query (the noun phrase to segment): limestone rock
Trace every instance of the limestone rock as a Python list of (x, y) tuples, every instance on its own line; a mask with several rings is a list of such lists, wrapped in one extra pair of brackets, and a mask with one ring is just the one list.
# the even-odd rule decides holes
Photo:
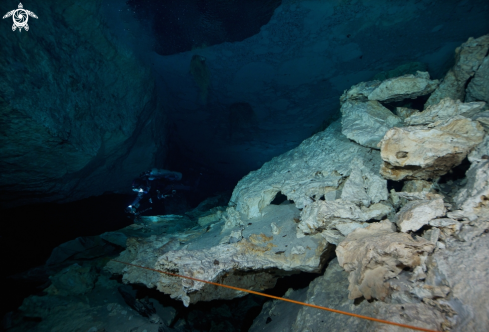
[[(422, 303), (385, 303), (378, 301), (370, 303), (365, 300), (355, 304), (354, 300), (348, 298), (348, 274), (338, 265), (338, 260), (334, 259), (329, 264), (323, 276), (314, 279), (307, 288), (295, 290), (289, 288), (284, 297), (294, 300), (323, 306), (334, 309), (397, 322), (429, 329), (440, 330), (440, 326), (444, 319), (443, 315), (434, 308)], [(347, 316), (338, 317), (335, 313), (324, 311), (302, 306), (292, 306), (282, 301), (274, 300), (265, 303), (259, 316), (255, 319), (249, 331), (253, 332), (264, 331), (268, 332), (299, 331), (367, 331), (402, 332), (401, 328), (379, 324), (369, 321)]]
[[(274, 300), (265, 303), (261, 312), (255, 319), (249, 331), (254, 332), (262, 331), (267, 332), (294, 331), (322, 331), (326, 326), (328, 331), (372, 331), (376, 323), (347, 316), (341, 317), (334, 313), (301, 306), (294, 306), (282, 301)], [(289, 288), (284, 297), (297, 301), (302, 301), (335, 309), (378, 318), (377, 310), (366, 301), (357, 305), (353, 304), (354, 300), (348, 299), (348, 274), (338, 265), (338, 261), (335, 257), (329, 264), (323, 276), (314, 279), (307, 288), (295, 290)]]
[[(477, 114), (473, 119), (479, 122), (483, 127), (487, 134), (488, 132), (489, 134), (489, 111), (484, 111), (484, 112)], [(486, 104), (486, 109), (488, 106), (488, 104)]]
[(388, 131), (383, 139), (379, 144), (381, 148), (381, 156), (384, 162), (380, 170), (381, 175), (385, 178), (398, 181), (405, 179), (432, 179), (445, 174), (453, 167), (459, 165), (469, 152), (482, 141), (484, 133), (480, 124), (464, 117), (458, 116), (442, 122), (433, 127), (427, 127), (417, 126), (401, 128), (393, 128)]
[(489, 160), (484, 160), (480, 162), (474, 162), (469, 169), (466, 174), (468, 181), (466, 185), (458, 192), (454, 198), (457, 208), (463, 211), (470, 220), (475, 220), (477, 215), (487, 215), (489, 212), (488, 208), (489, 196)]
[(388, 102), (398, 101), (409, 98), (413, 99), (417, 97), (431, 93), (437, 88), (439, 81), (437, 80), (431, 80), (428, 72), (418, 72), (415, 75), (409, 74), (398, 77), (385, 80), (368, 95), (368, 100), (372, 101), (373, 100)]
[(361, 145), (372, 148), (378, 149), (377, 144), (389, 129), (400, 124), (403, 121), (386, 108), (382, 106), (379, 102), (374, 100), (365, 102), (351, 101), (349, 100), (341, 106), (342, 120), (342, 132), (345, 136)]
[(447, 119), (453, 118), (454, 116), (461, 115), (468, 118), (471, 118), (481, 111), (482, 111), (485, 104), (484, 102), (477, 102), (463, 103), (458, 100), (455, 101), (449, 98), (443, 98), (440, 102), (425, 109), (424, 111), (416, 113), (404, 120), (405, 125), (424, 125)]
[(364, 214), (365, 221), (366, 220), (380, 220), (394, 211), (393, 206), (386, 202), (379, 202), (381, 203), (376, 203), (367, 208), (365, 207), (361, 207), (361, 209)]
[(336, 200), (328, 202), (322, 201), (317, 201), (305, 207), (301, 213), (301, 220), (298, 226), (298, 235), (301, 236), (305, 234), (314, 234), (326, 229), (330, 228), (337, 223), (342, 223), (361, 222), (366, 221), (365, 216), (361, 209), (351, 202), (340, 200)]
[(467, 81), (474, 75), (481, 65), (489, 49), (489, 35), (485, 35), (476, 39), (470, 37), (468, 40), (455, 50), (455, 66), (449, 70), (437, 89), (433, 93), (425, 104), (425, 108), (432, 105), (436, 104), (444, 98), (449, 97), (454, 100), (465, 100), (465, 89)]
[(489, 324), (488, 312), (489, 304), (489, 280), (488, 276), (489, 266), (489, 261), (487, 258), (489, 254), (489, 238), (484, 232), (484, 228), (479, 228), (479, 234), (473, 238), (470, 242), (461, 242), (450, 238), (446, 249), (438, 250), (427, 260), (428, 270), (426, 284), (432, 286), (448, 286), (451, 290), (448, 299), (444, 302), (455, 310), (457, 315), (452, 317), (453, 325), (452, 331), (474, 331), (481, 332), (486, 331)]
[(468, 155), (468, 160), (472, 163), (477, 162), (481, 162), (489, 159), (489, 135), (486, 135), (481, 143), (475, 147), (473, 151)]
[(326, 200), (330, 198), (328, 193), (333, 192), (332, 199), (338, 197), (333, 193), (338, 190), (341, 182), (350, 174), (352, 161), (356, 158), (362, 159), (363, 165), (373, 173), (377, 173), (381, 162), (378, 152), (352, 142), (341, 134), (341, 125), (339, 121), (333, 123), (324, 131), (317, 134), (301, 143), (298, 147), (287, 152), (264, 164), (259, 170), (251, 172), (239, 181), (233, 192), (230, 204), (236, 204), (236, 210), (248, 217), (259, 217), (262, 211), (273, 199), (280, 192), (295, 203), (296, 207), (301, 208), (324, 196)]
[(348, 279), (350, 283), (349, 288), (349, 298), (354, 299), (363, 296), (367, 299), (374, 298), (384, 300), (391, 292), (390, 286), (386, 281), (396, 276), (406, 267), (414, 268), (421, 267), (423, 260), (422, 256), (426, 257), (426, 255), (434, 250), (435, 245), (422, 238), (413, 239), (410, 235), (402, 233), (396, 233), (394, 224), (386, 220), (379, 223), (375, 223), (365, 228), (359, 228), (348, 235), (345, 240), (337, 246), (336, 251), (339, 263), (350, 274)]
[(388, 197), (387, 186), (387, 181), (364, 166), (362, 160), (356, 157), (351, 164), (351, 171), (349, 176), (344, 183), (340, 198), (345, 201), (348, 201), (368, 207), (373, 203), (377, 203), (381, 201), (386, 201)]
[(368, 102), (368, 95), (380, 85), (382, 81), (374, 80), (375, 81), (361, 82), (353, 86), (349, 89), (345, 91), (340, 98), (340, 104), (342, 104), (348, 100), (355, 101)]
[(482, 63), (467, 87), (467, 93), (465, 101), (484, 101), (489, 104), (489, 56), (486, 56), (482, 62)]
[(396, 216), (396, 223), (400, 229), (401, 232), (416, 231), (430, 222), (430, 220), (446, 215), (446, 210), (442, 199), (436, 199), (434, 200), (412, 201), (403, 206)]
[[(252, 219), (240, 218), (242, 224), (230, 229), (226, 228), (224, 220), (210, 227), (196, 228), (175, 234), (148, 238), (132, 238), (128, 240), (128, 248), (121, 255), (119, 260), (160, 270), (173, 272), (206, 280), (221, 282), (239, 287), (257, 290), (263, 290), (273, 287), (279, 275), (293, 274), (300, 271), (309, 272), (319, 272), (330, 247), (325, 239), (320, 234), (299, 239), (295, 237), (296, 223), (300, 212), (293, 204), (270, 205), (264, 208), (262, 217)], [(122, 274), (124, 283), (139, 283), (151, 288), (155, 287), (160, 291), (183, 301), (185, 305), (201, 301), (209, 301), (215, 299), (230, 299), (246, 295), (238, 291), (215, 287), (158, 273), (150, 273), (137, 267), (127, 266), (112, 261), (105, 267), (113, 273)], [(240, 240), (222, 243), (222, 239), (237, 237), (233, 234), (239, 234)], [(271, 223), (275, 223), (280, 230), (280, 235), (273, 234)], [(271, 269), (282, 272), (269, 273)]]

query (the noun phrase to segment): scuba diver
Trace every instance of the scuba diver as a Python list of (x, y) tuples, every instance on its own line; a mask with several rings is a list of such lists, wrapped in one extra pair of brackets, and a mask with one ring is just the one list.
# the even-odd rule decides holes
[[(192, 186), (181, 183), (183, 173), (160, 169), (155, 168), (150, 171), (145, 172), (133, 181), (132, 190), (138, 193), (137, 197), (134, 200), (126, 209), (127, 213), (137, 216), (151, 209), (154, 202), (153, 199), (159, 200), (174, 196), (178, 190), (191, 191), (196, 189), (200, 180), (200, 176), (197, 180), (196, 183)], [(146, 197), (149, 204), (150, 204), (148, 208), (138, 211), (141, 205), (142, 200), (146, 201)]]

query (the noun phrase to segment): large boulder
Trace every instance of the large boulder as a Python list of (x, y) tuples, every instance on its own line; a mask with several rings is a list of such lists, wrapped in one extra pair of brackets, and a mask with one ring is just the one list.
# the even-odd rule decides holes
[(411, 268), (422, 267), (427, 255), (433, 251), (434, 244), (422, 238), (413, 239), (410, 235), (396, 232), (395, 227), (388, 219), (379, 223), (375, 223), (365, 228), (358, 228), (348, 235), (345, 240), (338, 245), (336, 249), (339, 264), (349, 273), (349, 299), (355, 299), (363, 296), (367, 299), (374, 298), (384, 300), (388, 297), (392, 289), (386, 281), (397, 276), (406, 267)]
[(435, 90), (439, 84), (439, 80), (430, 80), (430, 76), (428, 72), (418, 72), (415, 75), (409, 74), (398, 77), (388, 79), (384, 81), (371, 92), (368, 96), (368, 100), (374, 100), (386, 102), (390, 102), (399, 101), (407, 98), (414, 99), (420, 96), (429, 94)]
[(411, 126), (414, 125), (424, 125), (433, 123), (438, 121), (450, 119), (455, 116), (460, 115), (469, 118), (476, 116), (480, 111), (484, 110), (485, 102), (475, 102), (463, 103), (459, 100), (455, 101), (447, 97), (443, 99), (437, 104), (430, 106), (424, 111), (415, 113), (404, 120), (404, 124)]
[[(386, 303), (379, 301), (372, 302), (353, 300), (348, 297), (348, 273), (341, 268), (337, 259), (333, 259), (329, 264), (324, 274), (311, 282), (308, 287), (301, 289), (289, 289), (284, 296), (286, 298), (351, 313), (434, 330), (439, 330), (441, 326), (446, 320), (442, 313), (435, 308), (422, 302), (414, 302)], [(255, 319), (250, 329), (251, 332), (266, 331), (266, 332), (299, 331), (337, 331), (345, 332), (354, 331), (401, 332), (405, 329), (366, 320), (355, 317), (340, 315), (335, 313), (304, 306), (300, 306), (277, 300), (273, 300), (265, 303), (261, 312)]]
[(389, 129), (402, 123), (402, 119), (395, 115), (391, 111), (384, 107), (377, 101), (358, 102), (349, 100), (343, 104), (341, 108), (342, 118), (342, 132), (345, 136), (363, 146), (378, 149), (377, 145)]
[[(232, 212), (230, 218), (204, 227), (195, 227), (189, 230), (165, 236), (151, 236), (147, 238), (132, 238), (128, 240), (128, 246), (118, 259), (126, 262), (165, 271), (170, 271), (180, 274), (210, 281), (220, 282), (238, 287), (260, 291), (273, 287), (278, 277), (299, 272), (319, 272), (331, 250), (327, 241), (319, 234), (300, 239), (295, 236), (297, 222), (299, 218), (299, 210), (291, 203), (281, 205), (270, 205), (264, 208), (262, 217), (249, 219), (229, 207), (227, 213)], [(150, 288), (156, 287), (160, 291), (182, 301), (187, 306), (192, 303), (217, 299), (230, 299), (246, 295), (241, 292), (224, 288), (218, 288), (203, 283), (174, 277), (158, 273), (148, 273), (146, 270), (112, 261), (106, 267), (113, 273), (122, 274), (124, 283), (143, 284)]]
[(378, 171), (381, 161), (378, 152), (354, 143), (341, 134), (341, 121), (335, 121), (326, 130), (317, 134), (301, 143), (298, 147), (283, 154), (266, 163), (258, 170), (251, 172), (239, 181), (233, 192), (230, 203), (236, 205), (236, 210), (252, 218), (260, 216), (263, 209), (270, 204), (275, 197), (280, 192), (295, 203), (296, 207), (301, 209), (318, 199), (333, 200), (340, 197), (341, 193), (340, 185), (350, 174), (352, 161), (357, 158), (361, 159), (364, 166), (374, 173)]
[(405, 179), (409, 180), (416, 179), (433, 179), (445, 174), (454, 167), (460, 164), (467, 154), (483, 140), (484, 132), (481, 125), (477, 122), (461, 116), (457, 116), (445, 121), (439, 121), (435, 126), (416, 126), (390, 129), (379, 144), (381, 149), (381, 156), (384, 162), (380, 170), (381, 174), (384, 178), (399, 181)]

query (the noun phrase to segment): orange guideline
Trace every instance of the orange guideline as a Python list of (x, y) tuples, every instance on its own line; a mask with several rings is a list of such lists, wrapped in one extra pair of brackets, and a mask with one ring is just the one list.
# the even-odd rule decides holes
[(398, 326), (415, 330), (419, 331), (432, 332), (439, 332), (439, 331), (403, 324), (370, 317), (347, 312), (329, 308), (283, 298), (254, 291), (208, 281), (192, 277), (185, 276), (177, 274), (154, 269), (133, 264), (116, 260), (113, 261), (143, 269), (165, 274), (177, 277), (188, 279), (213, 285), (223, 287), (240, 291), (274, 299), (297, 304), (305, 306), (323, 310), (341, 314), (377, 322), (392, 325)]

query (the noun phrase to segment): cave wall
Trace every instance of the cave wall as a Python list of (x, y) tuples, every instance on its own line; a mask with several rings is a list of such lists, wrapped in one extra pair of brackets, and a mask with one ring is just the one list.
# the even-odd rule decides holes
[[(229, 42), (172, 55), (162, 56), (154, 53), (151, 61), (163, 91), (169, 95), (170, 119), (174, 124), (174, 133), (180, 149), (196, 162), (204, 163), (225, 174), (239, 178), (276, 156), (293, 148), (320, 128), (322, 123), (339, 110), (339, 98), (344, 90), (357, 83), (370, 80), (376, 75), (413, 62), (421, 63), (434, 78), (441, 78), (452, 63), (455, 48), (472, 36), (476, 38), (489, 32), (489, 6), (486, 0), (457, 1), (453, 0), (339, 0), (333, 1), (311, 0), (283, 0), (270, 19), (256, 35), (239, 42)], [(230, 106), (236, 103), (248, 103), (256, 116), (258, 129), (249, 133), (247, 140), (233, 138), (229, 112)], [(204, 58), (210, 77), (206, 101), (200, 98), (201, 90), (190, 72), (191, 59), (196, 54)], [(201, 29), (189, 18), (186, 24)], [(180, 15), (180, 21), (186, 21), (185, 15)], [(418, 68), (408, 65), (404, 68)]]
[[(109, 29), (110, 19), (100, 8), (104, 5), (101, 0), (83, 1), (49, 1), (24, 3), (24, 8), (34, 12), (39, 19), (29, 18), (30, 31), (12, 32), (12, 18), (2, 20), (0, 30), (0, 152), (0, 199), (2, 207), (45, 201), (70, 201), (110, 191), (114, 192), (130, 190), (132, 179), (148, 167), (155, 166), (157, 152), (160, 159), (164, 151), (165, 118), (155, 91), (154, 79), (149, 68), (133, 52), (130, 45)], [(1, 1), (0, 8), (2, 15), (18, 6), (17, 1)]]

